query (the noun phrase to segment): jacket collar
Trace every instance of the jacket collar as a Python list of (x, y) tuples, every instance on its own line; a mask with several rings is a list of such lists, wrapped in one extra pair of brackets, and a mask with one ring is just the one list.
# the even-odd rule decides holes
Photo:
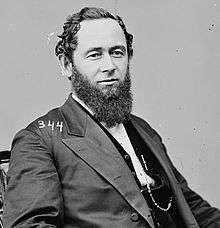
[(61, 112), (64, 118), (67, 128), (68, 134), (76, 137), (67, 138), (62, 140), (64, 144), (80, 157), (100, 174), (109, 182), (115, 187), (131, 206), (141, 214), (148, 222), (152, 227), (154, 227), (152, 219), (150, 216), (150, 212), (148, 207), (134, 180), (134, 179), (123, 159), (118, 152), (114, 145), (108, 137), (98, 125), (87, 113), (82, 106), (73, 99), (71, 94), (68, 99), (65, 103), (61, 108)]
[[(97, 124), (89, 117), (86, 110), (77, 102), (73, 99), (71, 93), (66, 102), (61, 108), (61, 112), (64, 118), (64, 121), (66, 125), (68, 134), (79, 137), (67, 139), (63, 139), (63, 141), (67, 146), (78, 154), (78, 155), (95, 169), (118, 190), (121, 194), (128, 202), (135, 209), (147, 220), (151, 227), (154, 227), (152, 219), (148, 208), (143, 197), (139, 192), (138, 188), (135, 184), (133, 179), (128, 170), (121, 157), (112, 143)], [(187, 227), (197, 228), (198, 226), (185, 200), (181, 191), (177, 186), (176, 179), (172, 171), (165, 152), (154, 139), (154, 135), (150, 134), (148, 129), (143, 128), (142, 123), (139, 123), (131, 114), (131, 120), (134, 125), (161, 164), (169, 178), (174, 194), (177, 198), (177, 204), (186, 223)], [(90, 153), (86, 152), (90, 151)]]
[(82, 137), (84, 137), (86, 132), (87, 120), (87, 114), (83, 107), (76, 101), (73, 98), (71, 93), (62, 107), (61, 105), (61, 112), (64, 118), (64, 119), (67, 129), (68, 134), (77, 136)]

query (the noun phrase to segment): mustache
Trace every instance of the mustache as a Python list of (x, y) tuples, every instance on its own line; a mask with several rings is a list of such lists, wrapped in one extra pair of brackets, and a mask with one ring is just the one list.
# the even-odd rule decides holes
[(79, 72), (75, 71), (72, 80), (72, 87), (73, 91), (81, 101), (83, 101), (86, 106), (92, 110), (94, 117), (97, 121), (105, 123), (106, 127), (110, 128), (115, 126), (129, 119), (132, 108), (132, 104), (133, 100), (131, 90), (131, 83), (130, 76), (128, 68), (125, 76), (124, 80), (120, 80), (114, 77), (111, 77), (99, 80), (99, 82), (109, 82), (120, 81), (117, 83), (115, 83), (115, 86), (111, 86), (106, 89), (105, 87), (105, 92), (100, 88), (95, 85), (91, 84), (90, 80)]
[(119, 79), (112, 78), (110, 79), (105, 79), (97, 81), (97, 83), (108, 82), (119, 81)]

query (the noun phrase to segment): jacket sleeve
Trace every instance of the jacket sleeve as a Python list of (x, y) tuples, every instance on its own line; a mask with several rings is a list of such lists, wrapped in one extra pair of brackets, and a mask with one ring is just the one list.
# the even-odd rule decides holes
[(55, 167), (52, 154), (45, 142), (40, 136), (33, 132), (26, 130), (21, 130), (15, 137), (12, 147), (9, 170), (7, 174), (8, 176), (8, 184), (4, 202), (3, 223), (5, 228), (16, 227), (41, 227), (39, 228), (48, 227), (46, 228), (62, 227), (63, 208), (61, 189), (58, 174)]
[(165, 154), (176, 178), (183, 193), (184, 197), (192, 212), (197, 222), (201, 228), (220, 228), (220, 210), (211, 206), (208, 202), (207, 202), (199, 195), (189, 188), (188, 184), (186, 180), (178, 171), (174, 166), (171, 161), (168, 155), (165, 147), (159, 134), (147, 123), (142, 119), (137, 117), (133, 116), (137, 124), (144, 128), (144, 129), (153, 140), (161, 147)]
[(213, 207), (199, 195), (189, 188), (188, 184), (186, 180), (173, 165), (173, 169), (174, 173), (179, 183), (184, 196), (194, 216), (198, 223), (201, 228), (219, 228), (220, 226), (220, 210), (216, 208)]
[(187, 181), (186, 180), (175, 167), (170, 159), (168, 155), (165, 147), (160, 136), (157, 133), (156, 140), (156, 141), (160, 141), (161, 144), (167, 156), (167, 158), (176, 178), (183, 193), (184, 197), (192, 212), (197, 222), (201, 228), (220, 228), (220, 210), (214, 207), (213, 207), (198, 194), (191, 189), (188, 185)]

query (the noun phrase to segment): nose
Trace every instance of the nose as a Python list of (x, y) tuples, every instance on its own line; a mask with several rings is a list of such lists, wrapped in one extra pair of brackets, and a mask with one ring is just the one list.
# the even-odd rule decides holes
[(110, 55), (109, 54), (105, 54), (102, 59), (101, 63), (100, 68), (102, 72), (113, 72), (116, 68), (116, 67)]

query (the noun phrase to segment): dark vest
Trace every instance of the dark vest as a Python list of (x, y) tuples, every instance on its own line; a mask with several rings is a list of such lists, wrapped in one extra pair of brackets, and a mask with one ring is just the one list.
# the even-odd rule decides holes
[(147, 164), (148, 170), (145, 170), (146, 173), (154, 179), (156, 183), (154, 187), (151, 188), (152, 194), (158, 205), (163, 208), (167, 208), (167, 205), (172, 197), (172, 203), (170, 208), (168, 211), (164, 211), (156, 207), (149, 194), (146, 187), (142, 187), (137, 177), (131, 160), (128, 154), (114, 137), (99, 123), (98, 123), (103, 130), (106, 134), (111, 140), (119, 152), (130, 169), (136, 181), (136, 182), (140, 189), (151, 211), (152, 216), (156, 227), (171, 228), (182, 228), (184, 227), (179, 216), (176, 208), (175, 201), (173, 198), (170, 188), (169, 182), (164, 171), (156, 158), (151, 151), (132, 124), (131, 121), (126, 121), (124, 124), (127, 133), (134, 150), (143, 167), (144, 167), (141, 155), (143, 156)]
[[(144, 156), (144, 160), (147, 162), (148, 170), (145, 170), (147, 174), (153, 178), (156, 182), (155, 186), (151, 189), (153, 196), (159, 206), (166, 208), (172, 195), (170, 188), (169, 182), (164, 171), (156, 158), (151, 151), (148, 146), (141, 137), (131, 122), (129, 120), (123, 123), (131, 143), (135, 152), (143, 167), (144, 167), (142, 160), (141, 155)], [(128, 166), (148, 205), (152, 215), (154, 222), (156, 228), (185, 228), (179, 215), (177, 208), (175, 204), (175, 198), (172, 199), (172, 205), (168, 211), (164, 211), (156, 207), (146, 188), (142, 187), (137, 177), (131, 160), (128, 154), (114, 137), (109, 133), (105, 127), (96, 120), (84, 107), (79, 104), (84, 111), (97, 123), (104, 132), (110, 139), (117, 149)]]

